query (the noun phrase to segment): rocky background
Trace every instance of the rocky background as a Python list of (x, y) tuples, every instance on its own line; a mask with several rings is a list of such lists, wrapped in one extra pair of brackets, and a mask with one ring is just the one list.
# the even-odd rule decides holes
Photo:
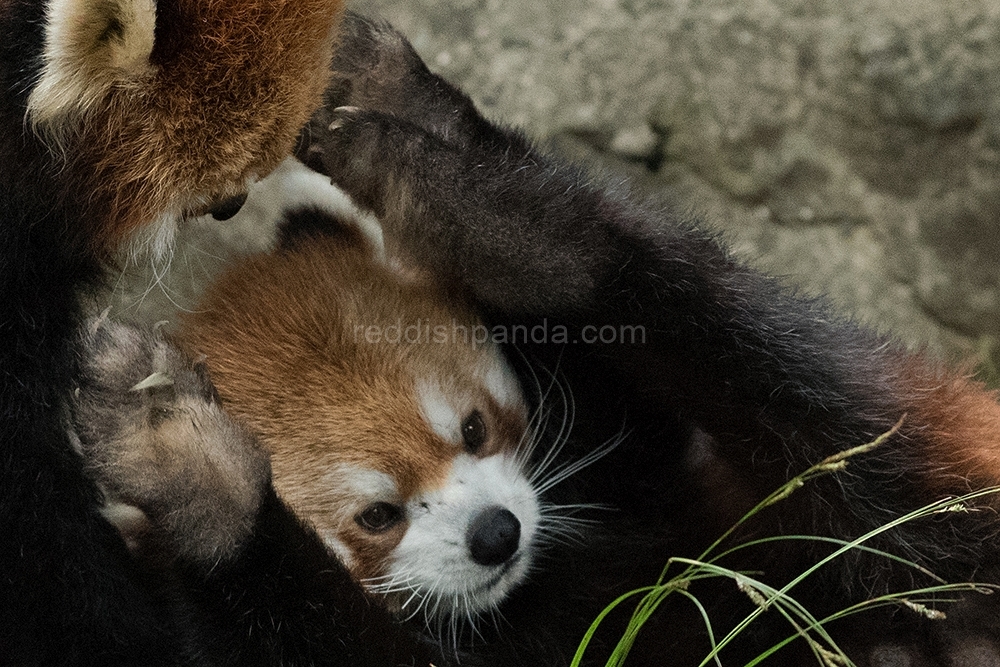
[(388, 19), (409, 37), (431, 68), (468, 91), (488, 116), (516, 125), (560, 151), (634, 180), (643, 190), (675, 201), (722, 231), (741, 255), (812, 293), (827, 293), (847, 313), (945, 357), (976, 359), (995, 381), (1000, 337), (1000, 0), (355, 0), (353, 9)]

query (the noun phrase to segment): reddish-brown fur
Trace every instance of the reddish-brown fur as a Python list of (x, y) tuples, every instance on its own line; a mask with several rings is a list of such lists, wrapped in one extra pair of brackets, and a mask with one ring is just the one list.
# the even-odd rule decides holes
[(184, 317), (180, 340), (190, 353), (203, 356), (228, 410), (248, 423), (271, 452), (275, 487), (300, 516), (307, 517), (324, 535), (323, 526), (339, 526), (336, 537), (358, 557), (352, 567), (355, 577), (376, 576), (407, 528), (402, 524), (374, 539), (344, 517), (356, 503), (349, 480), (329, 476), (330, 462), (383, 472), (394, 479), (401, 500), (442, 484), (461, 445), (436, 435), (421, 413), (414, 381), (427, 377), (453, 378), (458, 392), (474, 395), (493, 436), (479, 454), (494, 454), (505, 443), (517, 443), (526, 426), (521, 411), (501, 406), (483, 388), (464, 379), (483, 362), (484, 352), (463, 344), (369, 342), (362, 331), (371, 325), (384, 332), (390, 326), (417, 322), (472, 327), (479, 321), (429, 282), (402, 279), (398, 273), (373, 260), (369, 250), (334, 238), (312, 241), (285, 252), (252, 258), (214, 282), (196, 312)]
[(933, 464), (924, 481), (933, 494), (954, 494), (1000, 484), (1000, 409), (996, 392), (986, 390), (983, 384), (967, 376), (928, 362), (919, 355), (899, 356), (900, 374), (899, 385), (906, 411), (903, 432), (918, 435), (924, 447), (920, 457), (924, 467)]
[(277, 2), (266, 0), (182, 1), (158, 4), (156, 39), (151, 61), (156, 69), (139, 86), (115, 87), (86, 117), (69, 152), (75, 191), (91, 192), (90, 229), (85, 230), (88, 241), (96, 250), (106, 250), (161, 211), (194, 208), (241, 191), (248, 176), (263, 176), (290, 152), (297, 133), (319, 103), (328, 73), (315, 65), (330, 59), (335, 20), (343, 3), (339, 0), (300, 0)]

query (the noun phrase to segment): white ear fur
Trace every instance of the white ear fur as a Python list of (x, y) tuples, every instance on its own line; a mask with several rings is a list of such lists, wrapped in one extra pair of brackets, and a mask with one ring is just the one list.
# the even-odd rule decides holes
[(28, 118), (36, 129), (57, 140), (74, 128), (76, 120), (83, 115), (115, 85), (137, 80), (152, 70), (149, 59), (153, 47), (156, 9), (155, 0), (51, 0), (48, 6), (45, 45), (41, 75), (28, 99)]

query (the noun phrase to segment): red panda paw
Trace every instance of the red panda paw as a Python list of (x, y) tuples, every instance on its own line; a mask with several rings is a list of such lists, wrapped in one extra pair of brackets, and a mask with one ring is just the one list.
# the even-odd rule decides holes
[(313, 120), (313, 129), (325, 127), (321, 122), (328, 110), (346, 107), (353, 107), (400, 119), (448, 141), (461, 144), (473, 136), (480, 123), (479, 116), (469, 98), (428, 69), (406, 38), (387, 24), (379, 23), (349, 12), (342, 21), (340, 38), (333, 62), (331, 82), (327, 89), (324, 107)]
[(326, 104), (328, 108), (345, 105), (353, 105), (402, 116), (415, 101), (407, 97), (414, 79), (428, 78), (432, 76), (404, 36), (389, 25), (366, 18), (348, 11), (342, 21), (338, 44), (331, 67), (333, 75), (326, 94)]
[(312, 126), (305, 136), (309, 142), (300, 145), (296, 156), (310, 168), (331, 178), (333, 184), (345, 191), (358, 207), (375, 213), (386, 232), (396, 232), (395, 227), (405, 221), (396, 219), (409, 210), (405, 203), (408, 188), (415, 185), (414, 178), (421, 178), (420, 165), (436, 165), (435, 155), (456, 150), (440, 138), (416, 125), (396, 116), (349, 105), (323, 109), (314, 117)]
[(131, 551), (146, 554), (165, 546), (169, 555), (197, 565), (210, 566), (234, 556), (251, 533), (270, 475), (269, 458), (254, 438), (224, 412), (202, 365), (194, 364), (156, 330), (151, 332), (101, 318), (88, 323), (79, 341), (79, 379), (69, 402), (72, 438), (84, 460), (85, 469), (106, 497), (103, 516), (118, 529)]

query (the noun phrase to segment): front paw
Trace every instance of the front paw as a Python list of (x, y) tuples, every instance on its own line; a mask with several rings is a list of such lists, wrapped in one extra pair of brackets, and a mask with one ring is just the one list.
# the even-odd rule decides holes
[(418, 55), (403, 35), (386, 23), (372, 20), (348, 11), (341, 24), (340, 32), (331, 67), (332, 77), (325, 99), (327, 108), (342, 106), (357, 106), (395, 115), (403, 113), (410, 104), (405, 94), (408, 88), (412, 88), (414, 81), (431, 76)]
[(79, 380), (70, 400), (71, 435), (84, 459), (85, 469), (106, 495), (105, 517), (118, 528), (129, 547), (142, 552), (150, 543), (167, 544), (172, 555), (192, 563), (209, 566), (235, 555), (251, 533), (270, 474), (269, 459), (252, 435), (224, 413), (206, 373), (166, 340), (158, 330), (147, 331), (101, 318), (87, 324), (79, 339)]
[(355, 119), (360, 110), (358, 107), (350, 106), (341, 106), (333, 109), (330, 113), (330, 121), (327, 127), (327, 132), (334, 132), (343, 128)]
[(312, 119), (308, 131), (309, 142), (300, 145), (295, 156), (312, 169), (329, 177), (332, 183), (347, 193), (356, 205), (375, 214), (384, 225), (393, 226), (395, 219), (382, 219), (387, 211), (405, 211), (408, 205), (399, 199), (426, 182), (426, 170), (439, 163), (442, 150), (452, 150), (439, 138), (400, 118), (352, 106), (342, 106), (323, 110)]
[(461, 144), (473, 138), (478, 126), (478, 114), (468, 97), (429, 70), (405, 37), (387, 24), (376, 22), (348, 11), (341, 25), (341, 33), (332, 64), (332, 74), (325, 98), (325, 113), (339, 107), (354, 107), (401, 119), (451, 142)]

